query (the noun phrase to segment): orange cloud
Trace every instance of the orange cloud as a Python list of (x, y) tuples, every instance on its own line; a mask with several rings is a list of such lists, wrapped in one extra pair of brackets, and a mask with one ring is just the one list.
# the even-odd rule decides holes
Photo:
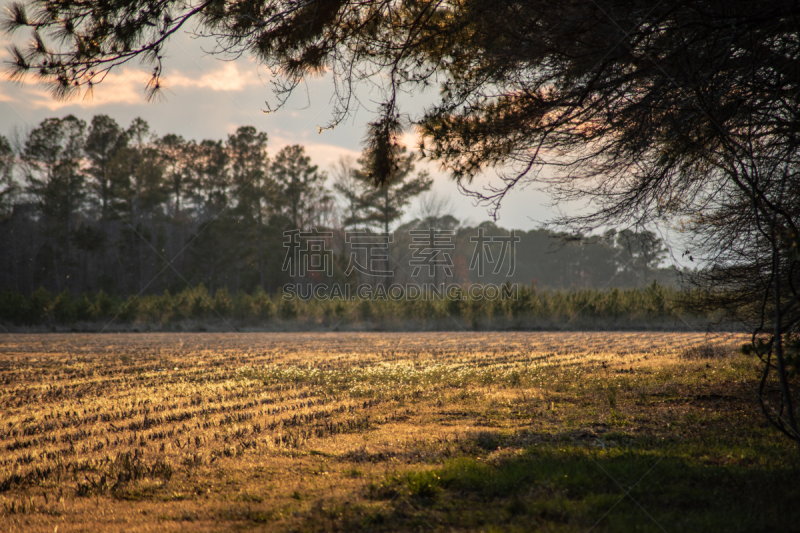
[[(22, 80), (22, 96), (29, 106), (35, 108), (44, 108), (54, 111), (67, 107), (76, 106), (85, 109), (92, 109), (109, 104), (138, 105), (146, 104), (145, 88), (150, 74), (140, 69), (122, 67), (107, 74), (101, 83), (95, 84), (92, 91), (64, 101), (55, 101), (49, 91), (29, 75)], [(231, 62), (218, 69), (206, 72), (199, 77), (187, 75), (177, 70), (173, 70), (164, 77), (164, 87), (167, 92), (178, 88), (193, 89), (209, 89), (213, 91), (241, 91), (248, 86), (262, 83), (254, 70), (240, 70), (236, 64)], [(12, 101), (11, 97), (0, 93), (0, 101)]]
[(113, 103), (133, 105), (145, 103), (144, 88), (147, 77), (143, 71), (136, 69), (123, 68), (119, 70), (109, 73), (101, 83), (95, 85), (91, 92), (86, 92), (64, 101), (55, 100), (47, 89), (29, 76), (23, 77), (21, 92), (29, 107), (38, 108), (44, 108), (54, 111), (67, 107), (76, 106), (90, 109)]
[(305, 140), (298, 137), (294, 139), (281, 137), (271, 137), (269, 150), (272, 157), (285, 146), (299, 144), (303, 146), (306, 152), (311, 158), (314, 163), (319, 165), (321, 170), (326, 170), (329, 166), (334, 164), (342, 155), (349, 155), (357, 158), (361, 153), (338, 146), (321, 143), (310, 143)]
[(261, 84), (261, 81), (255, 72), (255, 68), (240, 71), (237, 63), (231, 62), (226, 62), (223, 67), (212, 71), (205, 71), (200, 77), (192, 76), (188, 76), (176, 71), (171, 73), (165, 77), (165, 85), (170, 88), (174, 87), (197, 88), (201, 88), (210, 89), (214, 91), (242, 91), (246, 86)]

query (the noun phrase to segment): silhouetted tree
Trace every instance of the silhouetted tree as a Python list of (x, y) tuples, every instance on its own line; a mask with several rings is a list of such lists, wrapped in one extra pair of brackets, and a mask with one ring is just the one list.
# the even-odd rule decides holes
[(17, 185), (13, 178), (14, 162), (15, 155), (8, 139), (0, 134), (0, 221), (11, 214), (10, 213), (15, 201), (15, 197), (18, 191)]
[(359, 198), (363, 193), (364, 183), (356, 175), (355, 159), (351, 156), (341, 156), (333, 166), (333, 190), (341, 197), (345, 204), (344, 210), (343, 225), (345, 228), (355, 225), (360, 218), (359, 213), (362, 208), (359, 204)]
[(616, 233), (616, 245), (619, 250), (621, 266), (623, 270), (641, 278), (642, 284), (646, 284), (654, 279), (656, 268), (665, 259), (667, 250), (661, 239), (651, 231), (647, 230), (636, 232), (626, 229)]
[(110, 203), (113, 195), (112, 188), (114, 184), (111, 174), (111, 162), (120, 149), (124, 148), (127, 141), (126, 137), (116, 121), (106, 115), (96, 115), (92, 119), (84, 149), (89, 162), (88, 173), (91, 177), (91, 185), (100, 201), (101, 205), (101, 221), (105, 222), (109, 220)]
[(291, 229), (305, 229), (317, 214), (320, 204), (329, 200), (324, 188), (324, 184), (327, 177), (325, 173), (318, 170), (318, 166), (311, 164), (310, 157), (305, 154), (305, 149), (298, 145), (283, 147), (276, 155), (271, 167), (271, 171), (276, 187), (276, 205), (290, 221)]
[[(406, 148), (398, 150), (397, 164), (383, 180), (383, 185), (376, 187), (364, 188), (361, 195), (358, 199), (361, 217), (357, 222), (363, 223), (377, 228), (388, 234), (390, 225), (402, 217), (405, 209), (415, 197), (431, 188), (433, 181), (425, 170), (413, 175), (414, 167), (414, 156), (406, 153)], [(361, 168), (356, 171), (356, 177), (366, 185), (372, 181), (370, 166), (372, 152), (366, 151), (359, 160)]]
[(181, 199), (192, 191), (194, 185), (193, 175), (191, 171), (192, 157), (194, 150), (193, 142), (186, 142), (181, 135), (168, 134), (159, 139), (158, 146), (161, 157), (161, 164), (164, 169), (164, 176), (173, 199), (173, 218), (180, 223), (182, 216)]
[(211, 210), (208, 214), (214, 216), (228, 205), (230, 191), (232, 184), (228, 167), (229, 156), (222, 141), (204, 140), (195, 146), (191, 164), (198, 181), (198, 187), (204, 196), (203, 201), (203, 207)]
[(71, 260), (70, 243), (76, 215), (81, 207), (86, 196), (85, 177), (80, 168), (85, 139), (86, 123), (71, 115), (61, 119), (54, 118), (45, 120), (32, 130), (25, 141), (22, 157), (24, 173), (27, 184), (26, 191), (34, 198), (49, 237), (49, 255), (45, 260), (52, 263), (56, 288), (60, 293), (63, 282), (69, 277)]
[(237, 129), (236, 133), (228, 136), (227, 146), (231, 169), (232, 182), (238, 191), (238, 213), (248, 224), (252, 221), (256, 227), (256, 237), (258, 264), (259, 286), (265, 289), (265, 268), (263, 236), (265, 201), (273, 198), (274, 190), (273, 181), (268, 173), (269, 167), (269, 161), (267, 155), (267, 143), (268, 135), (264, 132), (258, 132), (253, 126), (244, 126)]
[(127, 144), (117, 152), (111, 163), (111, 174), (114, 184), (112, 189), (115, 193), (114, 204), (116, 210), (124, 214), (123, 218), (128, 222), (124, 230), (127, 234), (127, 255), (130, 267), (128, 281), (129, 291), (136, 293), (144, 289), (147, 282), (144, 278), (149, 265), (161, 264), (158, 255), (165, 253), (164, 247), (158, 245), (155, 238), (164, 206), (168, 200), (168, 190), (162, 179), (163, 171), (161, 156), (146, 122), (140, 118), (135, 118), (125, 132)]

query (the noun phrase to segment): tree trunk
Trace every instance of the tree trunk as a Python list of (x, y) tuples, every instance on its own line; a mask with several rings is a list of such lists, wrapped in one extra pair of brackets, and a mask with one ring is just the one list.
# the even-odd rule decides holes
[[(72, 227), (71, 212), (72, 204), (69, 190), (67, 193), (66, 226), (66, 233), (64, 241), (65, 251), (64, 263), (65, 281), (66, 288), (69, 288), (70, 283), (69, 282), (71, 270), (70, 267), (70, 259), (71, 255), (70, 236)], [(61, 292), (60, 286), (58, 291)]]
[(264, 284), (264, 267), (263, 254), (262, 231), (262, 212), (260, 199), (258, 199), (257, 212), (257, 220), (258, 224), (257, 233), (258, 249), (259, 271), (259, 279), (260, 285), (263, 291), (265, 289)]
[[(131, 210), (130, 222), (131, 228), (130, 237), (131, 235), (131, 268), (135, 268), (135, 266), (139, 261), (140, 252), (136, 237), (136, 225), (135, 218)], [(140, 282), (141, 273), (139, 271), (138, 280), (135, 278), (132, 281), (131, 286), (134, 287), (133, 293), (140, 292), (135, 289), (138, 281)], [(138, 285), (141, 287), (139, 282)]]
[(774, 320), (773, 345), (773, 351), (776, 358), (778, 374), (783, 402), (787, 412), (788, 424), (793, 437), (799, 449), (800, 447), (800, 433), (798, 433), (793, 407), (791, 392), (789, 388), (786, 372), (783, 350), (782, 337), (782, 328), (781, 295), (780, 291), (781, 285), (781, 273), (779, 251), (777, 241), (778, 238), (776, 229), (773, 228), (772, 250), (773, 254), (774, 296), (775, 315)]
[[(17, 292), (21, 292), (21, 286), (19, 272), (19, 265), (20, 257), (17, 244), (17, 236), (18, 234), (15, 227), (16, 223), (12, 217), (12, 224), (11, 233), (14, 253), (13, 262), (15, 285), (15, 289)], [(12, 215), (13, 218), (13, 212)]]
[[(384, 190), (384, 236), (387, 240), (387, 250), (386, 267), (385, 269), (387, 273), (390, 271), (391, 263), (390, 265), (391, 255), (390, 256), (391, 248), (391, 244), (389, 241), (389, 214), (390, 208), (389, 187), (385, 185)], [(388, 273), (384, 279), (384, 286), (388, 287), (390, 279), (389, 281)]]

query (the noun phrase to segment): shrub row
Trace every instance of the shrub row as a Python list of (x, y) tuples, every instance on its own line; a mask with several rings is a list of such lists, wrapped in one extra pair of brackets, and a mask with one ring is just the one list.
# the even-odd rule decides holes
[(303, 321), (310, 322), (387, 322), (404, 320), (421, 321), (455, 319), (477, 327), (482, 323), (503, 320), (545, 320), (565, 322), (576, 318), (630, 321), (643, 321), (659, 319), (678, 319), (688, 315), (677, 303), (681, 293), (655, 283), (643, 289), (631, 289), (552, 291), (536, 290), (521, 285), (511, 298), (483, 299), (481, 290), (461, 291), (458, 298), (420, 297), (415, 299), (403, 298), (397, 300), (377, 298), (367, 299), (285, 299), (282, 294), (269, 295), (259, 288), (253, 294), (239, 293), (232, 296), (224, 287), (212, 294), (202, 285), (173, 294), (120, 297), (111, 296), (101, 291), (93, 295), (72, 296), (67, 290), (54, 296), (41, 287), (28, 296), (8, 291), (0, 293), (0, 320), (19, 325), (58, 324), (66, 325), (81, 322), (114, 320), (125, 323), (144, 323), (165, 325), (189, 319), (200, 320), (235, 320), (245, 324), (262, 325), (271, 322)]

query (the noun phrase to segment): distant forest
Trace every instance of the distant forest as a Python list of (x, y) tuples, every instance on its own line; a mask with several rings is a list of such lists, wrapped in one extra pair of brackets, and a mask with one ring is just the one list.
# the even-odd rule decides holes
[[(125, 129), (107, 115), (96, 115), (90, 124), (71, 116), (47, 119), (33, 129), (12, 139), (0, 137), (0, 290), (30, 295), (40, 287), (54, 294), (104, 293), (117, 296), (175, 293), (202, 284), (213, 294), (223, 287), (230, 293), (279, 292), (285, 283), (298, 279), (285, 269), (286, 230), (327, 231), (335, 281), (351, 283), (366, 281), (358, 272), (347, 272), (353, 251), (345, 232), (391, 233), (389, 267), (396, 273), (393, 282), (501, 283), (514, 282), (545, 289), (593, 289), (642, 287), (656, 281), (662, 285), (676, 287), (677, 269), (661, 267), (667, 253), (663, 243), (653, 232), (612, 231), (600, 236), (562, 235), (543, 228), (517, 233), (513, 272), (488, 270), (480, 277), (473, 262), (479, 226), (486, 235), (510, 235), (510, 231), (487, 221), (476, 227), (467, 227), (449, 213), (447, 201), (431, 194), (432, 179), (424, 172), (415, 172), (413, 155), (407, 154), (388, 186), (378, 190), (369, 186), (364, 159), (342, 159), (326, 172), (313, 165), (302, 146), (288, 146), (273, 154), (268, 153), (268, 135), (251, 127), (242, 127), (223, 140), (188, 140), (175, 134), (155, 135), (144, 120), (136, 119)], [(432, 228), (451, 231), (453, 247), (448, 253), (450, 272), (412, 276), (410, 230)], [(414, 220), (399, 225), (417, 198)], [(495, 257), (506, 252), (492, 244)]]

